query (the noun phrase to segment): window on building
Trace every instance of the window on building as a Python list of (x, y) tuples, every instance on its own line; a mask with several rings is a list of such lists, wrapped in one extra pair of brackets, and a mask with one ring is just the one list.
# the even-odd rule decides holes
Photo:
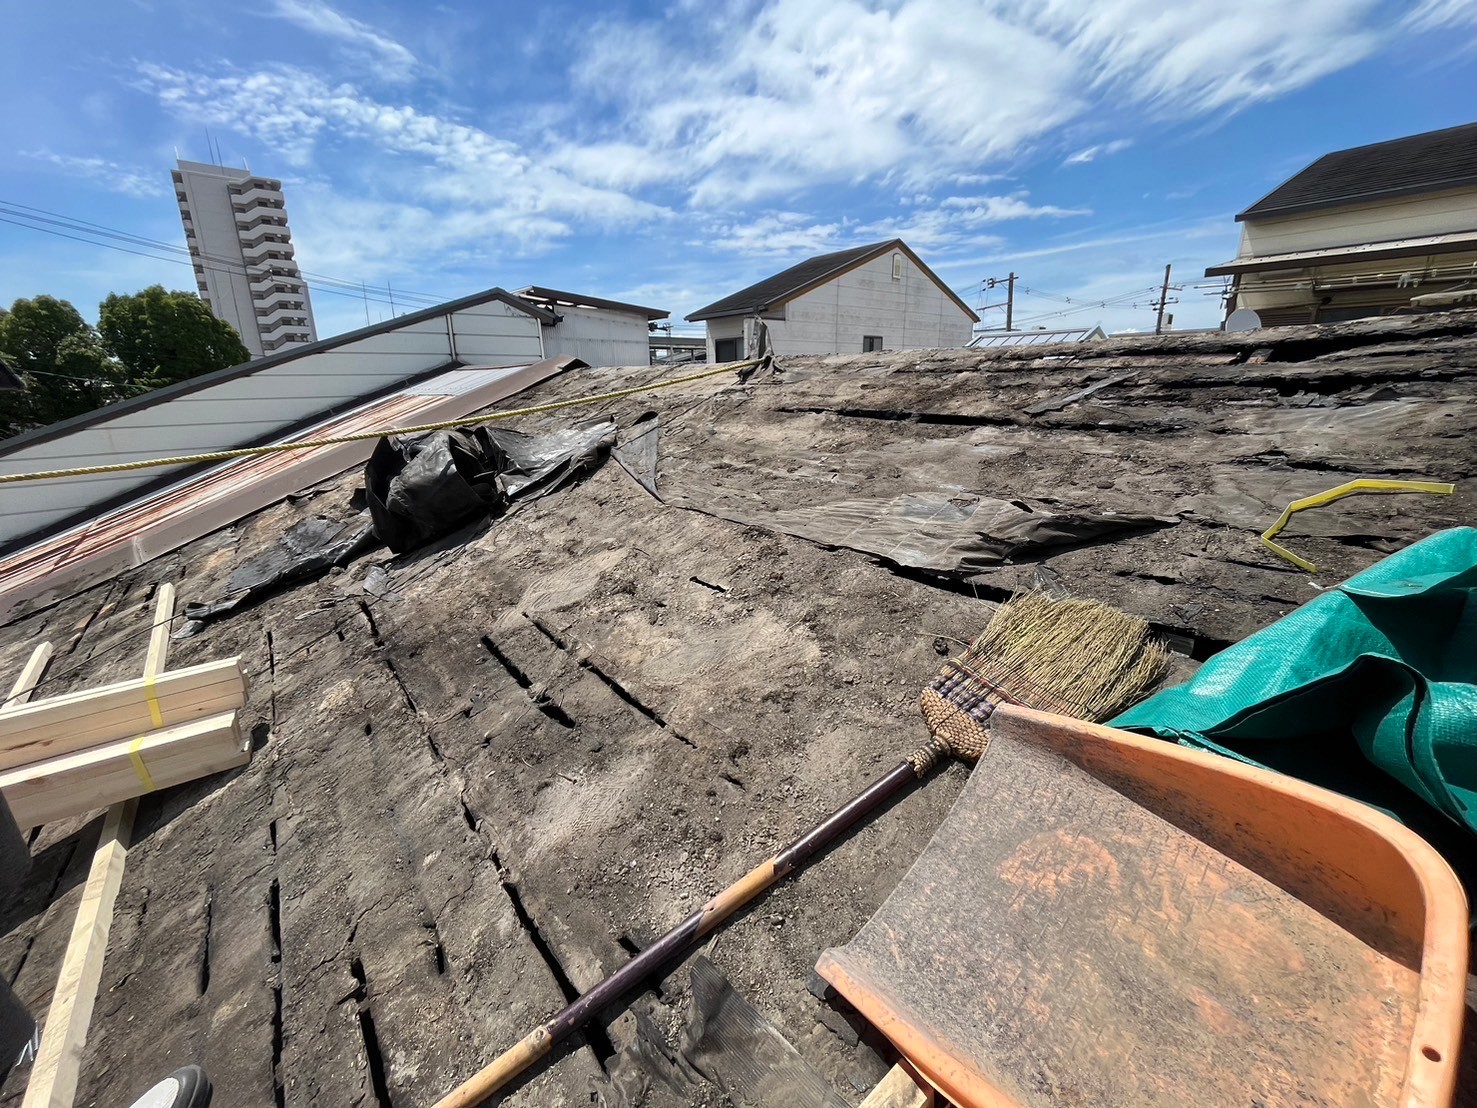
[(862, 340), (863, 344), (862, 348), (863, 352), (881, 352), (884, 348), (882, 336), (863, 336)]
[(892, 278), (895, 280), (901, 280), (903, 273), (903, 256), (899, 253), (894, 253), (892, 261)]
[(742, 359), (742, 340), (739, 338), (715, 339), (714, 350), (715, 361), (721, 363), (738, 361)]

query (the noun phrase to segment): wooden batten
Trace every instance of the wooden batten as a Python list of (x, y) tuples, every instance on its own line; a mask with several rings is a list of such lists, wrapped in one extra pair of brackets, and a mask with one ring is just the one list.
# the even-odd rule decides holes
[[(93, 690), (28, 703), (0, 714), (0, 770), (5, 770), (125, 738), (132, 738), (162, 726), (169, 727), (244, 706), (247, 685), (238, 657), (125, 681)], [(152, 690), (160, 721), (156, 724), (148, 698)]]
[(0, 773), (0, 790), (20, 827), (30, 827), (105, 807), (150, 792), (133, 758), (136, 753), (155, 791), (248, 762), (250, 745), (242, 739), (237, 712), (230, 711), (150, 733), (140, 740), (124, 739)]

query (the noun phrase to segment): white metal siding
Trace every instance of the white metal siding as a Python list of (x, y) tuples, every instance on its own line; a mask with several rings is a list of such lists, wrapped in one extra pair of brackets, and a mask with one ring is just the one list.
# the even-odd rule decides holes
[(562, 318), (556, 325), (544, 329), (545, 357), (570, 356), (577, 357), (593, 367), (638, 366), (649, 364), (649, 330), (646, 316), (598, 308), (567, 306), (555, 306), (552, 310)]
[[(0, 457), (0, 474), (79, 467), (234, 448), (351, 403), (456, 360), (487, 366), (523, 365), (541, 358), (540, 321), (497, 300), (455, 312), (450, 335), (447, 315), (425, 320), (324, 351), (306, 354), (150, 407), (123, 412), (119, 416)], [(0, 497), (0, 543), (11, 542), (180, 470), (178, 466), (6, 485)]]
[[(906, 255), (902, 256), (902, 278), (893, 279), (893, 255), (890, 251), (785, 304), (783, 320), (767, 320), (776, 355), (862, 352), (864, 336), (880, 336), (887, 350), (963, 347), (971, 336), (973, 320)], [(708, 321), (709, 357), (714, 358), (713, 341), (740, 333), (742, 321), (724, 319)]]
[[(716, 363), (715, 345), (717, 340), (726, 339), (742, 339), (744, 328), (744, 317), (726, 317), (707, 321), (707, 359), (710, 364)], [(767, 321), (773, 339), (777, 323), (772, 319)]]
[(1428, 195), (1400, 198), (1372, 203), (1274, 218), (1249, 219), (1244, 222), (1240, 258), (1387, 241), (1477, 229), (1477, 189), (1469, 188)]

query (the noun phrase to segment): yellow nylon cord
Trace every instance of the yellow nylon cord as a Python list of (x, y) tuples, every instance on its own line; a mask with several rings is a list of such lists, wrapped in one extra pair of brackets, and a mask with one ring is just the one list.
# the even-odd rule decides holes
[(1454, 484), (1440, 482), (1401, 480), (1357, 479), (1331, 489), (1293, 501), (1283, 511), (1275, 523), (1261, 535), (1261, 541), (1269, 550), (1309, 573), (1317, 572), (1315, 564), (1298, 556), (1272, 540), (1286, 525), (1294, 513), (1310, 508), (1325, 505), (1348, 495), (1363, 492), (1416, 492), (1450, 496), (1454, 491)]
[(760, 363), (751, 361), (727, 364), (701, 372), (630, 388), (523, 408), (413, 426), (382, 429), (320, 439), (279, 443), (198, 454), (76, 468), (0, 475), (0, 484), (131, 471), (145, 468), (215, 462), (244, 457), (273, 454), (369, 440), (392, 435), (414, 434), (474, 425), (486, 422), (535, 415), (583, 405), (603, 402), (693, 382), (723, 373), (731, 373)]

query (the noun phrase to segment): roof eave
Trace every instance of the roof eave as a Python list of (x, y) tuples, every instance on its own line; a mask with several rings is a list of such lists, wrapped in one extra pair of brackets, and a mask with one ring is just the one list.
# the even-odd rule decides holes
[(25, 432), (0, 442), (0, 458), (20, 448), (52, 440), (72, 431), (106, 421), (135, 410), (143, 410), (214, 385), (252, 374), (308, 355), (322, 352), (366, 338), (491, 302), (498, 301), (547, 323), (555, 322), (553, 314), (498, 287), (428, 308), (398, 316), (352, 331), (322, 339), (187, 379)]

